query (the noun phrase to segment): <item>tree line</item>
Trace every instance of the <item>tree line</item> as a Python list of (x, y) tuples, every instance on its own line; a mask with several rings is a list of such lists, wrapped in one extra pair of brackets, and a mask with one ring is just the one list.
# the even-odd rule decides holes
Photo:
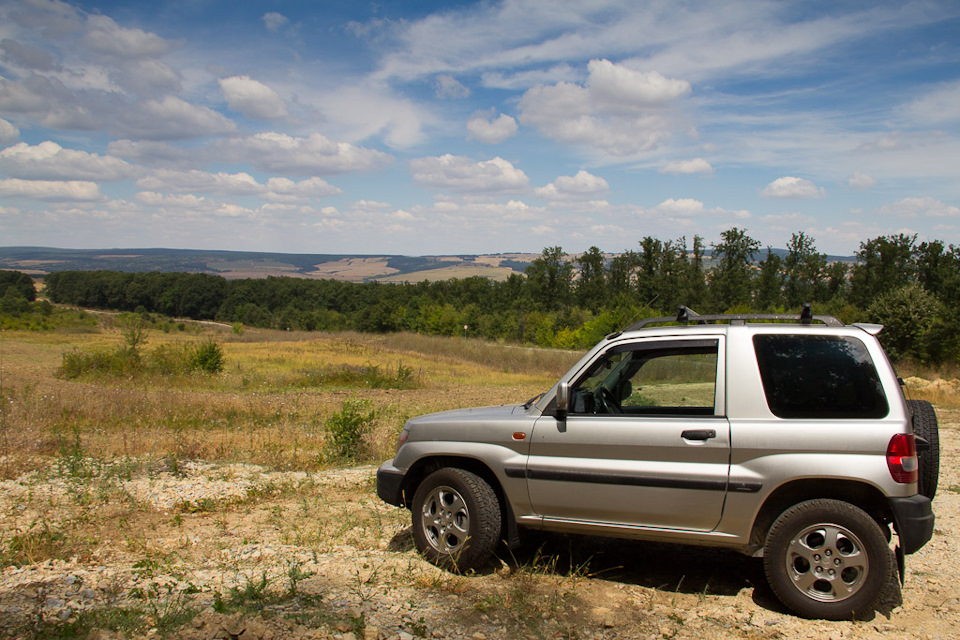
[(561, 348), (588, 348), (603, 336), (643, 317), (672, 314), (681, 303), (702, 313), (798, 311), (802, 302), (810, 302), (816, 312), (834, 314), (846, 322), (880, 322), (888, 327), (881, 335), (891, 356), (935, 364), (960, 357), (959, 320), (955, 311), (960, 300), (960, 248), (939, 241), (917, 242), (917, 236), (901, 234), (878, 237), (861, 243), (854, 262), (831, 261), (816, 248), (814, 239), (802, 232), (794, 233), (784, 253), (765, 248), (742, 228), (731, 228), (708, 248), (700, 236), (665, 241), (647, 236), (635, 248), (610, 258), (594, 247), (572, 258), (560, 246), (546, 248), (524, 271), (499, 282), (480, 277), (416, 283), (351, 283), (283, 277), (231, 280), (210, 274), (182, 273), (90, 271), (53, 272), (44, 279), (50, 301), (86, 307), (152, 313), (278, 329), (380, 332), (410, 331), (446, 335), (468, 335)]

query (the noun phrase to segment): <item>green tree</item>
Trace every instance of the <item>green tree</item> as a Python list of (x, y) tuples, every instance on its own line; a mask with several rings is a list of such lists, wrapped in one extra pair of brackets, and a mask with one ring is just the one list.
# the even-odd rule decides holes
[(634, 286), (638, 261), (638, 256), (633, 250), (628, 250), (614, 257), (607, 272), (607, 287), (611, 300), (621, 305), (624, 301), (631, 301), (636, 299), (636, 290)]
[(848, 281), (849, 269), (846, 263), (839, 261), (835, 261), (827, 266), (827, 290), (826, 295), (828, 300), (839, 302), (845, 300), (849, 294), (849, 283)]
[(851, 301), (862, 308), (868, 308), (876, 298), (884, 293), (899, 289), (914, 281), (917, 272), (914, 252), (916, 235), (899, 234), (879, 237), (861, 243), (860, 248), (856, 253), (857, 263), (852, 267), (850, 280), (851, 292)]
[(890, 357), (895, 360), (911, 358), (921, 362), (931, 361), (930, 353), (939, 347), (930, 340), (932, 331), (937, 327), (939, 318), (944, 317), (945, 309), (935, 296), (925, 290), (917, 283), (911, 283), (879, 295), (866, 312), (869, 320), (884, 325), (884, 329), (879, 336), (880, 340)]
[(782, 270), (783, 260), (768, 247), (766, 257), (760, 264), (760, 270), (757, 280), (756, 307), (762, 311), (772, 311), (783, 305), (783, 293), (784, 275)]
[(19, 297), (24, 299), (28, 302), (32, 302), (36, 300), (36, 290), (32, 278), (26, 274), (18, 271), (0, 270), (0, 296), (4, 296), (8, 289), (14, 289), (17, 293)]
[(917, 248), (915, 254), (918, 281), (925, 290), (934, 294), (945, 304), (951, 308), (956, 308), (960, 303), (960, 249), (952, 245), (945, 247), (943, 241), (935, 240), (930, 242), (923, 242)]
[(825, 300), (827, 296), (826, 267), (827, 260), (826, 255), (818, 252), (815, 247), (813, 238), (802, 232), (793, 234), (788, 245), (788, 254), (783, 261), (784, 279), (784, 295), (787, 305), (792, 308), (796, 307), (805, 302), (820, 302)]
[(576, 282), (576, 296), (577, 304), (586, 309), (598, 310), (604, 307), (606, 303), (606, 282), (605, 257), (596, 246), (592, 246), (576, 259), (579, 266), (579, 276)]
[[(684, 294), (684, 305), (697, 310), (707, 303), (708, 291), (704, 264), (705, 248), (702, 236), (695, 235), (693, 239), (693, 247), (686, 263), (686, 268)], [(686, 250), (686, 243), (684, 238), (684, 250)]]
[(538, 308), (546, 310), (556, 310), (568, 307), (572, 300), (573, 265), (565, 259), (567, 255), (560, 246), (544, 248), (540, 257), (534, 260), (526, 269), (528, 289), (531, 298)]
[(754, 276), (753, 257), (760, 246), (760, 242), (747, 235), (746, 230), (735, 227), (721, 233), (721, 242), (713, 245), (713, 257), (715, 265), (711, 272), (710, 290), (714, 308), (720, 312), (739, 305), (747, 305), (751, 302)]

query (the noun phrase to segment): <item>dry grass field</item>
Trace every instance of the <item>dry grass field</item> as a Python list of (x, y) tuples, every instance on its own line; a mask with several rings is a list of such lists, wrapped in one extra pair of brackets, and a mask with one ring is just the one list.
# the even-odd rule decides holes
[[(960, 592), (953, 577), (960, 562), (960, 504), (958, 383), (911, 376), (906, 380), (912, 396), (933, 399), (940, 412), (944, 456), (934, 541), (910, 559), (903, 599), (867, 622), (804, 622), (783, 611), (765, 585), (758, 561), (727, 552), (561, 536), (537, 537), (498, 570), (460, 577), (425, 564), (413, 550), (408, 514), (375, 498), (375, 463), (392, 455), (395, 436), (408, 416), (448, 408), (522, 401), (548, 388), (581, 354), (409, 335), (305, 334), (248, 330), (238, 334), (221, 325), (187, 325), (183, 331), (148, 331), (142, 351), (214, 338), (223, 348), (226, 368), (218, 374), (59, 377), (64, 353), (116, 350), (125, 338), (107, 316), (101, 328), (75, 332), (0, 332), (0, 638), (336, 638), (340, 640), (437, 638), (482, 640), (500, 638), (785, 638), (947, 639), (960, 627)], [(331, 448), (331, 425), (349, 414), (363, 418), (362, 455), (346, 461)]]
[(142, 375), (127, 377), (86, 376), (76, 380), (62, 380), (57, 374), (65, 353), (107, 351), (123, 346), (121, 331), (114, 327), (88, 333), (0, 332), (0, 368), (3, 403), (0, 415), (0, 475), (10, 479), (43, 458), (70, 450), (98, 459), (137, 457), (191, 459), (262, 464), (281, 470), (315, 470), (324, 467), (324, 423), (351, 401), (363, 404), (366, 412), (375, 416), (365, 440), (370, 461), (391, 456), (394, 439), (408, 416), (471, 405), (520, 402), (547, 389), (579, 354), (487, 344), (479, 341), (406, 335), (374, 336), (245, 330), (241, 335), (219, 325), (196, 325), (183, 332), (147, 331), (144, 353), (168, 344), (216, 339), (225, 354), (223, 373), (178, 376)]

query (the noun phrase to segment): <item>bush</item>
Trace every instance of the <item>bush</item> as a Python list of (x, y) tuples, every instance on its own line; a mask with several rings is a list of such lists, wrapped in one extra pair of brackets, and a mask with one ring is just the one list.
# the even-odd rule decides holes
[(224, 367), (224, 354), (219, 344), (212, 340), (208, 340), (194, 348), (190, 362), (191, 366), (191, 370), (207, 373), (219, 373), (223, 371)]
[(352, 462), (368, 458), (370, 454), (370, 448), (364, 437), (371, 431), (379, 412), (375, 409), (369, 409), (370, 405), (369, 401), (357, 399), (349, 399), (343, 403), (340, 410), (329, 418), (325, 424), (328, 434), (325, 454), (328, 459), (343, 462)]
[(162, 345), (154, 349), (145, 357), (140, 355), (136, 348), (124, 346), (109, 352), (84, 353), (77, 350), (63, 354), (61, 367), (57, 372), (61, 378), (74, 379), (87, 375), (102, 375), (118, 377), (130, 377), (141, 374), (152, 374), (166, 376), (177, 376), (188, 375), (195, 372), (212, 374), (221, 372), (224, 367), (224, 357), (221, 347), (213, 340), (196, 345), (176, 344)]
[(930, 343), (931, 333), (938, 321), (945, 313), (944, 307), (934, 295), (926, 291), (919, 284), (915, 283), (881, 294), (865, 313), (870, 321), (884, 325), (884, 329), (879, 338), (890, 357), (895, 360), (909, 358), (921, 363), (929, 362), (934, 345)]
[(61, 366), (57, 372), (58, 376), (68, 379), (74, 379), (87, 375), (108, 375), (116, 377), (131, 377), (140, 371), (142, 367), (141, 359), (133, 352), (127, 348), (120, 348), (112, 352), (102, 352), (84, 353), (77, 350), (63, 354)]

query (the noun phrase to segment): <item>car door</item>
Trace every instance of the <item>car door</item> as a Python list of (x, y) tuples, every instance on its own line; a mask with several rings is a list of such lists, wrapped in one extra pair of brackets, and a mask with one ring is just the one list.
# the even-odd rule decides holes
[(724, 414), (723, 335), (701, 339), (644, 339), (613, 344), (571, 384), (570, 410), (564, 420), (545, 415), (535, 423), (526, 473), (530, 499), (535, 512), (545, 519), (705, 531), (713, 530), (720, 521), (729, 473), (730, 429)]

